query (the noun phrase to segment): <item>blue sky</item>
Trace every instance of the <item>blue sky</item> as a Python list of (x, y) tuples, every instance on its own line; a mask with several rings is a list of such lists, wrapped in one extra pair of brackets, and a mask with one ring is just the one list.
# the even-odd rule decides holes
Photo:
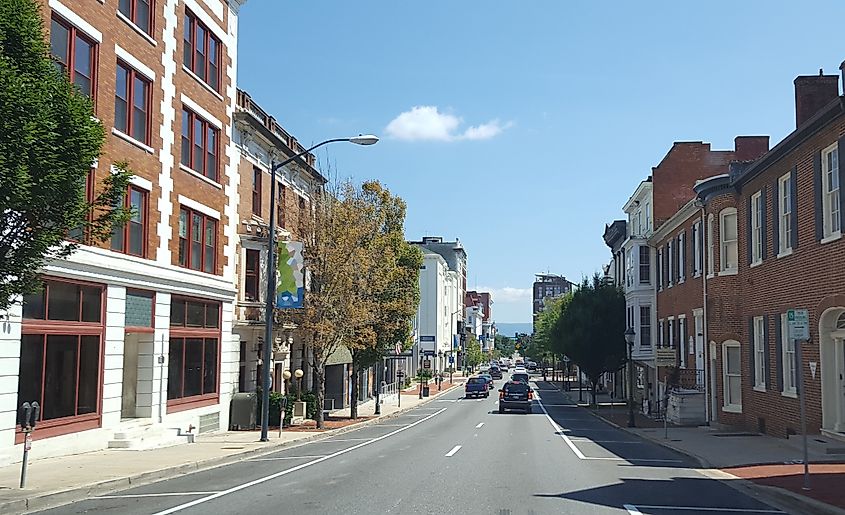
[(621, 206), (676, 140), (704, 140), (717, 149), (730, 149), (736, 134), (768, 134), (774, 144), (794, 128), (794, 77), (800, 75), (836, 72), (845, 55), (842, 33), (845, 2), (738, 1), (678, 2), (642, 2), (446, 0), (419, 2), (250, 0), (240, 12), (239, 84), (304, 144), (332, 137), (374, 132), (384, 139), (374, 147), (334, 145), (319, 155), (345, 177), (380, 180), (408, 202), (407, 236), (438, 235), (463, 241), (469, 257), (468, 285), (494, 292), (494, 317), (501, 322), (531, 321), (530, 289), (534, 272), (551, 271), (576, 280), (599, 269), (611, 257), (601, 238), (605, 223), (622, 216)]

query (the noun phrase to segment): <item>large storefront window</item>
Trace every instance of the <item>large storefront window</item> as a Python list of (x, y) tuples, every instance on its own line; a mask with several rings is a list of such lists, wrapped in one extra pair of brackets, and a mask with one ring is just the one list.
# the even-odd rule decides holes
[[(42, 406), (40, 420), (48, 427), (87, 423), (85, 428), (98, 426), (100, 409), (99, 405), (103, 324), (102, 326), (103, 286), (53, 280), (47, 280), (41, 292), (25, 296), (24, 303), (18, 390), (18, 403), (37, 401)], [(69, 427), (67, 432), (84, 429), (83, 427)]]
[(171, 305), (171, 311), (168, 371), (168, 408), (185, 409), (197, 403), (209, 404), (217, 401), (218, 396), (220, 349), (220, 303), (216, 302), (177, 298), (173, 298)]

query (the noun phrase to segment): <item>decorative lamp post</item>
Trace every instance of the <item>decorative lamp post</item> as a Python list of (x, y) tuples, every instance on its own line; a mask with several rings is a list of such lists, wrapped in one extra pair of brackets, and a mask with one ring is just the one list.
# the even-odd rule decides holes
[(635, 338), (635, 332), (632, 327), (628, 327), (625, 332), (624, 335), (628, 348), (628, 427), (635, 427), (634, 406), (634, 399), (633, 395), (634, 385), (634, 375), (632, 355)]
[(284, 370), (282, 374), (285, 384), (285, 394), (287, 395), (289, 392), (289, 382), (292, 376), (290, 371), (288, 370)]
[(301, 401), (302, 379), (304, 373), (302, 369), (297, 369), (294, 371), (294, 375), (297, 381), (297, 402)]

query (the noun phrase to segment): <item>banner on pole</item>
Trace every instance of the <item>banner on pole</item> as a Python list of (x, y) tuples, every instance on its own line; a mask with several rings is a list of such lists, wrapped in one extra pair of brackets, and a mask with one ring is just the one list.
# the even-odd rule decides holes
[(288, 241), (279, 243), (277, 259), (276, 308), (302, 308), (305, 288), (304, 277), (303, 242)]

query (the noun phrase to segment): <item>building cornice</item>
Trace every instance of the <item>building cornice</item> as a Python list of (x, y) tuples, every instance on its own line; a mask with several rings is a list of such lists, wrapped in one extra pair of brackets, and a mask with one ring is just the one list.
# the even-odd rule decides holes
[(697, 199), (695, 198), (688, 202), (683, 206), (656, 230), (648, 240), (649, 245), (654, 247), (671, 233), (680, 227), (686, 221), (700, 209), (697, 203)]

